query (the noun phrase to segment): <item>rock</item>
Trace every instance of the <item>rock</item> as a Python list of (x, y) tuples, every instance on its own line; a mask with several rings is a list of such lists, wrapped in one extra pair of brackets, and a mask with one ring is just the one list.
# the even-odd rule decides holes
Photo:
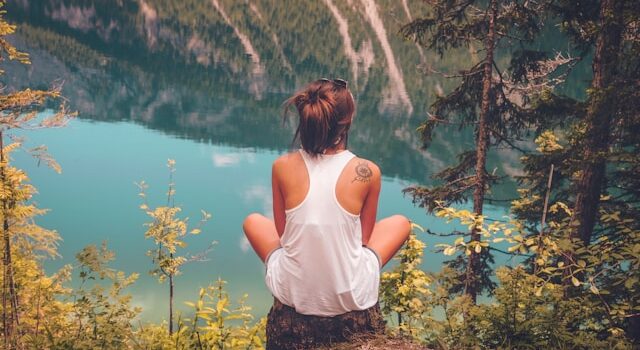
[(418, 344), (414, 341), (410, 339), (397, 336), (383, 335), (370, 335), (362, 337), (352, 338), (347, 342), (324, 346), (317, 349), (318, 350), (431, 350), (423, 345)]
[(383, 335), (385, 331), (385, 324), (378, 304), (366, 310), (349, 312), (344, 314), (332, 317), (324, 317), (299, 314), (292, 308), (274, 299), (274, 303), (268, 315), (266, 328), (267, 344), (267, 350), (289, 350), (310, 349), (348, 341), (355, 338), (360, 339), (367, 336)]

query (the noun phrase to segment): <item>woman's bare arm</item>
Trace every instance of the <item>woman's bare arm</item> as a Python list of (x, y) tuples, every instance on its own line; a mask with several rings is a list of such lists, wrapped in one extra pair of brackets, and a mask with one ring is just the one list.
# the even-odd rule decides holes
[(278, 171), (280, 167), (277, 160), (272, 167), (272, 185), (273, 207), (273, 215), (274, 221), (278, 235), (281, 237), (284, 232), (285, 226), (285, 208), (284, 197), (281, 191), (278, 179)]
[[(360, 216), (362, 231), (362, 244), (367, 245), (371, 236), (374, 227), (376, 222), (378, 203), (379, 196), (381, 188), (381, 173), (379, 168), (371, 162), (367, 161), (363, 164), (370, 169), (371, 175), (369, 182), (370, 185), (361, 210)], [(361, 162), (359, 166), (363, 166)]]

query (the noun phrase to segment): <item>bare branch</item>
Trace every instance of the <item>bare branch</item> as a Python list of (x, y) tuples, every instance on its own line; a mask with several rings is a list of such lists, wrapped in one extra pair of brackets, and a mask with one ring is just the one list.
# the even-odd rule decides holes
[[(526, 76), (525, 83), (516, 82), (509, 77), (505, 77), (501, 81), (507, 89), (506, 98), (514, 104), (518, 106), (522, 106), (526, 98), (532, 95), (536, 95), (545, 90), (550, 90), (563, 83), (574, 66), (579, 62), (579, 58), (577, 58), (557, 52), (554, 58), (538, 61), (536, 69), (527, 71)], [(563, 72), (558, 74), (558, 70), (562, 67), (568, 68)], [(552, 75), (559, 74), (556, 76)]]

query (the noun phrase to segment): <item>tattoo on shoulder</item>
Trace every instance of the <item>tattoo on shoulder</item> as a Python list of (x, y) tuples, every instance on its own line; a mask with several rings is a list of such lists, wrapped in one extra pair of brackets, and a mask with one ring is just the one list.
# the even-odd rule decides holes
[(356, 172), (356, 177), (351, 181), (353, 182), (357, 181), (365, 183), (369, 182), (373, 174), (373, 173), (369, 166), (367, 161), (359, 161), (357, 165), (355, 170)]

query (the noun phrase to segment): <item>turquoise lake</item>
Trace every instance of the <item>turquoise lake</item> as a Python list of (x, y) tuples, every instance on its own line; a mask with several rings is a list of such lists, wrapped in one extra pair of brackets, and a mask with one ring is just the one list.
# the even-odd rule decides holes
[[(176, 305), (184, 310), (184, 301), (197, 299), (198, 289), (222, 277), (233, 300), (246, 293), (257, 316), (265, 315), (272, 301), (263, 281), (264, 267), (242, 235), (241, 223), (251, 211), (271, 215), (270, 171), (273, 160), (290, 149), (295, 120), (283, 123), (281, 105), (286, 98), (308, 81), (322, 77), (341, 77), (347, 80), (357, 99), (357, 112), (349, 142), (354, 153), (378, 163), (384, 175), (378, 217), (399, 213), (436, 232), (451, 232), (451, 226), (419, 209), (401, 191), (409, 185), (432, 183), (431, 175), (454, 162), (457, 152), (473, 147), (473, 134), (467, 130), (440, 128), (429, 150), (423, 150), (416, 130), (435, 97), (454, 83), (423, 72), (427, 64), (449, 69), (475, 58), (468, 51), (440, 59), (398, 36), (398, 27), (420, 12), (421, 2), (360, 0), (344, 1), (270, 1), (192, 0), (173, 2), (164, 0), (80, 1), (43, 0), (37, 3), (17, 0), (8, 2), (9, 19), (19, 27), (11, 42), (31, 54), (32, 66), (9, 64), (3, 82), (13, 88), (41, 88), (60, 83), (69, 108), (80, 113), (66, 128), (16, 133), (28, 137), (27, 146), (45, 144), (64, 170), (60, 176), (24, 153), (16, 154), (16, 164), (27, 171), (40, 193), (33, 200), (51, 211), (37, 222), (61, 233), (60, 258), (45, 262), (48, 273), (74, 261), (74, 256), (83, 246), (105, 242), (117, 255), (112, 267), (141, 276), (130, 290), (135, 305), (143, 306), (142, 321), (159, 321), (167, 316), (168, 287), (148, 274), (152, 264), (146, 253), (153, 243), (144, 239), (146, 216), (141, 209), (136, 182), (147, 182), (150, 206), (164, 205), (168, 181), (167, 159), (176, 160), (176, 203), (194, 224), (199, 218), (201, 209), (213, 214), (199, 236), (188, 237), (185, 252), (197, 253), (216, 241), (208, 261), (188, 264), (176, 281)], [(518, 174), (518, 154), (500, 150), (492, 153), (489, 166), (499, 175)], [(419, 234), (428, 245), (423, 267), (437, 271), (445, 257), (433, 251), (434, 245), (447, 240)], [(494, 189), (495, 200), (514, 197), (513, 183)], [(497, 219), (508, 213), (506, 207), (486, 206), (486, 214)], [(296, 6), (306, 11), (289, 11)]]

